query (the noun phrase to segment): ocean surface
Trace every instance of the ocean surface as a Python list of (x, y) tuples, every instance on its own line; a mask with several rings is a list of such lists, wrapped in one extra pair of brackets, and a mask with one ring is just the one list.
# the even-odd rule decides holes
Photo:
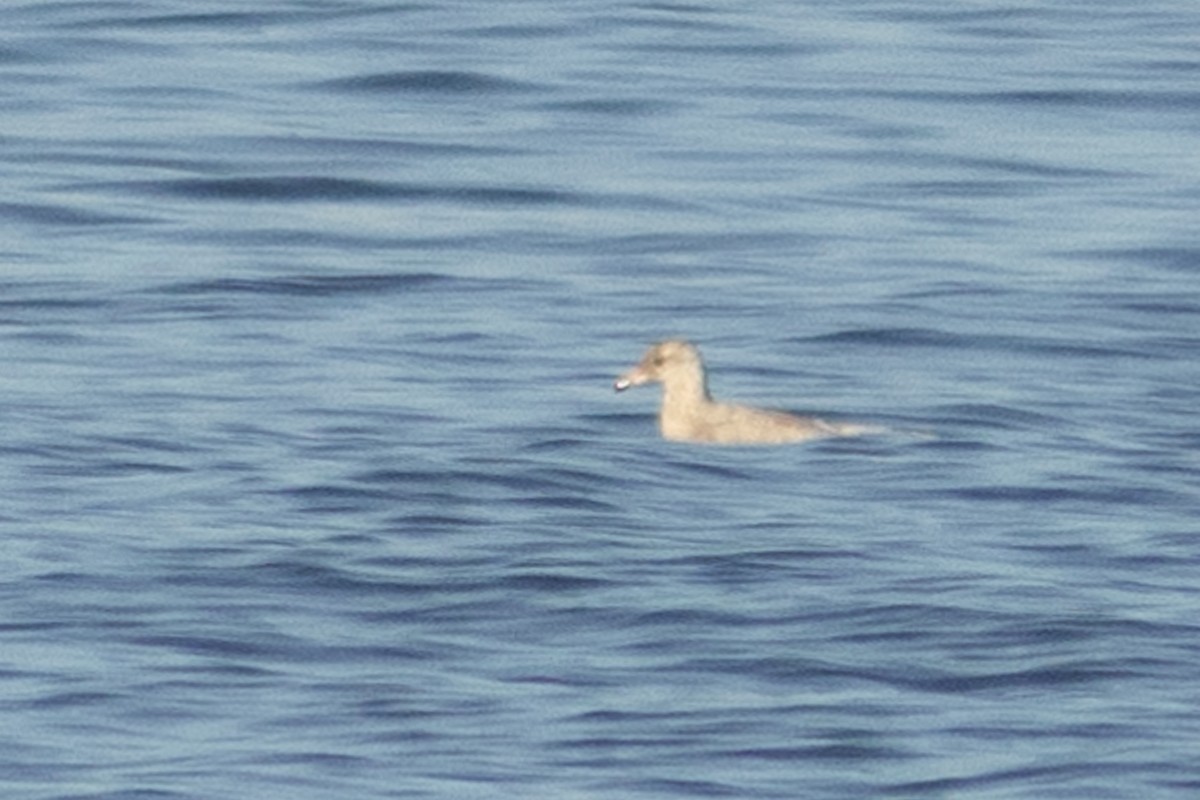
[[(1196, 798), (1200, 788), (1200, 9), (1193, 0), (930, 3), (902, 0), (304, 2), (20, 1), (0, 5), (0, 415), (0, 795), (19, 800), (861, 798)], [(660, 441), (655, 430), (656, 388), (613, 394), (610, 383), (655, 339), (685, 335), (703, 347), (715, 396), (887, 426), (883, 435), (774, 448), (702, 447)]]

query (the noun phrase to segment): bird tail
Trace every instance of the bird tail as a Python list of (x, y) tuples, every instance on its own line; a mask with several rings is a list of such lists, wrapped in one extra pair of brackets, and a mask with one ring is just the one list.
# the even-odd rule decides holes
[(851, 437), (856, 436), (883, 434), (889, 432), (888, 428), (883, 426), (870, 424), (858, 423), (849, 423), (835, 422), (829, 424), (837, 436)]

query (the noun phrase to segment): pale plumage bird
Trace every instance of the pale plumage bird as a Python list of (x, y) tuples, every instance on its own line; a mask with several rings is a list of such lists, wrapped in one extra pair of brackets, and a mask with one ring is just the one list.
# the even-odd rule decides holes
[(867, 426), (842, 423), (714, 401), (708, 391), (705, 367), (697, 348), (685, 340), (667, 340), (652, 346), (637, 365), (616, 379), (614, 389), (619, 392), (631, 387), (657, 381), (664, 387), (659, 415), (659, 429), (664, 438), (677, 441), (729, 444), (779, 444), (842, 436), (854, 436), (878, 430)]

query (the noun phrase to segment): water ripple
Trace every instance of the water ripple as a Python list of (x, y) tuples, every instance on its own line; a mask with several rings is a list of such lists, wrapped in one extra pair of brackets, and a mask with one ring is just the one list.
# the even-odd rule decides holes
[(534, 91), (543, 89), (535, 85), (483, 73), (466, 71), (414, 70), (391, 72), (362, 74), (312, 84), (313, 88), (342, 92), (374, 94), (396, 94), (413, 93), (458, 96), (505, 94)]
[(193, 200), (251, 202), (267, 201), (284, 202), (313, 202), (393, 200), (400, 201), (437, 201), (489, 205), (531, 205), (584, 203), (582, 196), (570, 192), (520, 187), (464, 186), (407, 184), (359, 179), (331, 178), (316, 176), (266, 176), (260, 177), (175, 179), (158, 181), (135, 181), (93, 187), (161, 196), (174, 196)]

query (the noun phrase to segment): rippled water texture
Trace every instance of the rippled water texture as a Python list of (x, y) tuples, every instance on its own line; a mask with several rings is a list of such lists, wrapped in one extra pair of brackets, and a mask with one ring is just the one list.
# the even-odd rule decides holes
[[(1, 7), (0, 343), (4, 457), (0, 462), (0, 710), (0, 781), (11, 798), (839, 798), (1194, 798), (1200, 790), (1200, 426), (1200, 87), (1200, 15), (1192, 2), (930, 3), (335, 2), (41, 2)], [(666, 443), (655, 435), (655, 389), (613, 395), (610, 382), (655, 339), (687, 335), (703, 347), (716, 396), (885, 425), (890, 434), (786, 448), (708, 448)]]

